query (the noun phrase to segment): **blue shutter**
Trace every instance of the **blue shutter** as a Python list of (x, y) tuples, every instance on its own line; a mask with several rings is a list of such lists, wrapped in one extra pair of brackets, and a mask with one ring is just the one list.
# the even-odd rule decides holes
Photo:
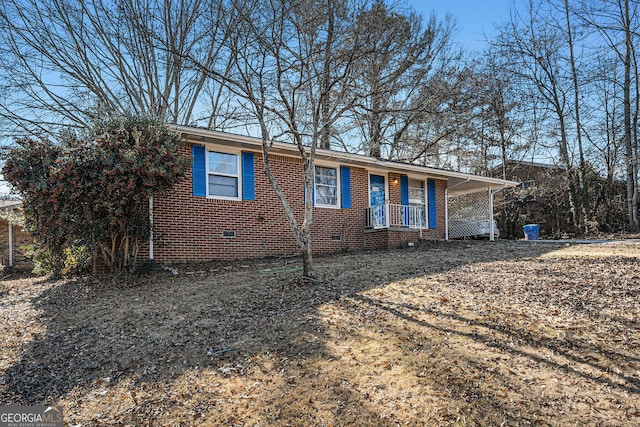
[(192, 145), (192, 181), (193, 195), (195, 196), (206, 197), (206, 163), (205, 159), (206, 153), (205, 147), (200, 145)]
[(254, 153), (248, 152), (242, 152), (242, 184), (243, 200), (255, 200), (255, 180)]
[(409, 204), (409, 195), (408, 180), (408, 176), (404, 175), (401, 175), (400, 178), (401, 200), (401, 204), (405, 206)]
[(429, 229), (435, 229), (437, 225), (436, 216), (436, 194), (435, 181), (432, 179), (428, 179), (427, 182), (428, 201), (429, 217)]
[(341, 188), (341, 200), (342, 208), (352, 208), (351, 197), (350, 171), (350, 168), (346, 166), (340, 166)]
[(403, 226), (409, 226), (410, 221), (409, 212), (409, 195), (408, 180), (408, 176), (404, 175), (401, 175), (400, 178), (401, 202), (402, 215), (403, 219)]

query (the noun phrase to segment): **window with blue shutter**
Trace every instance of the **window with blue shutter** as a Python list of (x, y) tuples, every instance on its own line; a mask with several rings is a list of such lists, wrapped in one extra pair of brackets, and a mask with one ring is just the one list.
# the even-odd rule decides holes
[(432, 179), (428, 179), (427, 182), (428, 210), (429, 209), (429, 229), (435, 229), (437, 225), (436, 217), (437, 213), (436, 206), (436, 192), (435, 181)]
[(255, 178), (254, 153), (244, 152), (242, 154), (208, 150), (202, 145), (192, 144), (192, 188), (194, 196), (230, 200), (255, 200)]
[(350, 168), (346, 166), (340, 166), (341, 182), (341, 204), (342, 208), (352, 208), (351, 197), (350, 171)]
[(255, 176), (254, 157), (254, 153), (248, 152), (242, 152), (242, 180), (243, 178), (242, 186), (243, 200), (255, 200)]
[(192, 180), (193, 196), (206, 197), (206, 162), (205, 158), (206, 154), (205, 147), (200, 145), (192, 145)]

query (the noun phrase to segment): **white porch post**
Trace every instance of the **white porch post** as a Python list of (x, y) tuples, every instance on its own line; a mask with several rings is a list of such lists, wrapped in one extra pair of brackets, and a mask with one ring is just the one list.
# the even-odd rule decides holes
[(384, 207), (384, 211), (385, 223), (386, 228), (389, 228), (390, 226), (390, 205), (389, 201), (385, 201)]
[(444, 199), (445, 207), (444, 205), (445, 211), (445, 240), (448, 241), (449, 239), (449, 232), (448, 225), (449, 221), (448, 214), (448, 188), (446, 188), (445, 191)]
[(490, 186), (489, 186), (488, 190), (489, 196), (489, 219), (490, 237), (490, 241), (495, 241), (494, 230), (494, 226), (493, 205), (493, 193)]
[(154, 251), (153, 230), (153, 196), (149, 196), (149, 222), (150, 226), (149, 243), (149, 259), (152, 260), (154, 259)]
[(12, 228), (12, 224), (9, 220), (8, 223), (8, 261), (9, 267), (13, 267), (13, 243)]

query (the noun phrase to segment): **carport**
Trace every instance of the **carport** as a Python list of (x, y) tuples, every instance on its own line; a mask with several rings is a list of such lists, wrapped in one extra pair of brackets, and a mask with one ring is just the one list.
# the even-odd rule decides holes
[(495, 238), (493, 200), (495, 193), (504, 189), (517, 186), (518, 182), (480, 176), (471, 178), (469, 176), (455, 177), (448, 178), (448, 186), (445, 192), (445, 216), (446, 240), (453, 239), (487, 236), (492, 242)]

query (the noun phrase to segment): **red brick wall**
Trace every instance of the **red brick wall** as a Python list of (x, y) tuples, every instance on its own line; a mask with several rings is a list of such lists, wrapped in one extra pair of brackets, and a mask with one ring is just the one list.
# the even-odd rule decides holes
[(388, 183), (389, 191), (389, 196), (388, 194), (389, 203), (399, 205), (401, 204), (401, 199), (400, 178), (400, 174), (394, 173), (388, 173), (389, 185)]
[[(13, 253), (13, 266), (17, 268), (31, 268), (33, 263), (24, 256), (23, 247), (33, 243), (31, 237), (18, 226), (14, 224), (12, 227)], [(8, 222), (4, 219), (0, 219), (0, 260), (5, 266), (9, 266)]]
[(418, 245), (420, 238), (420, 234), (418, 230), (400, 229), (374, 229), (365, 231), (365, 245), (367, 249), (373, 249), (377, 250), (407, 247), (410, 241), (411, 242)]
[[(255, 187), (256, 201), (226, 201), (193, 196), (191, 171), (164, 196), (154, 197), (154, 258), (161, 262), (180, 262), (263, 257), (276, 255), (298, 253), (299, 249), (280, 202), (263, 172), (262, 153), (255, 152)], [(363, 250), (370, 247), (370, 239), (365, 239), (365, 211), (368, 206), (368, 170), (351, 165), (351, 193), (352, 209), (313, 208), (312, 247), (314, 253)], [(273, 155), (269, 157), (271, 167), (294, 211), (298, 221), (302, 222), (304, 205), (301, 161), (295, 158)], [(398, 174), (389, 174), (389, 198), (392, 203), (400, 203), (400, 186), (392, 181)], [(438, 220), (438, 228), (444, 227), (444, 189), (447, 183), (440, 181), (438, 187), (438, 213), (442, 215), (442, 221)], [(236, 238), (222, 238), (223, 230), (235, 231)], [(183, 149), (185, 155), (191, 155), (191, 148), (188, 144)], [(435, 238), (445, 238), (443, 230)], [(340, 240), (332, 240), (334, 236), (340, 236)]]

